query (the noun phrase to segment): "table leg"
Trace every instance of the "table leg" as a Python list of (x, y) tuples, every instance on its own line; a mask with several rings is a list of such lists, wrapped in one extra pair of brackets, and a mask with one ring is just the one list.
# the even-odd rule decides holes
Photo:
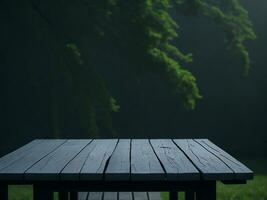
[(66, 191), (60, 191), (59, 190), (58, 195), (59, 200), (68, 200), (68, 192)]
[(185, 200), (195, 200), (195, 192), (193, 191), (185, 191)]
[(0, 200), (8, 200), (8, 185), (3, 183), (0, 183)]
[(40, 185), (36, 184), (34, 185), (33, 186), (33, 200), (53, 200), (53, 193), (49, 188), (48, 190), (47, 185)]
[(169, 200), (178, 200), (178, 191), (174, 190), (171, 190), (169, 193)]
[(70, 200), (78, 200), (78, 192), (76, 191), (71, 191), (70, 194)]
[(214, 181), (210, 181), (212, 182), (208, 182), (203, 184), (203, 188), (202, 188), (198, 191), (196, 193), (196, 199), (199, 200), (216, 200), (216, 182)]

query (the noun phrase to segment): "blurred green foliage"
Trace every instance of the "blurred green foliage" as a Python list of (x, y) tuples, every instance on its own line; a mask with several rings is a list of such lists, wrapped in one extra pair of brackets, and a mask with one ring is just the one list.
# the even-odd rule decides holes
[[(47, 124), (37, 124), (32, 126), (32, 132), (39, 130), (52, 133), (56, 137), (66, 137), (73, 136), (73, 132), (82, 133), (76, 137), (88, 137), (110, 136), (115, 134), (112, 125), (112, 113), (119, 111), (120, 106), (127, 106), (127, 102), (117, 101), (117, 96), (112, 94), (106, 80), (108, 74), (121, 74), (112, 79), (113, 83), (127, 88), (130, 84), (139, 84), (140, 77), (145, 77), (148, 73), (158, 74), (163, 82), (179, 99), (186, 108), (191, 109), (195, 108), (197, 101), (202, 97), (196, 83), (196, 77), (184, 67), (189, 62), (193, 62), (193, 56), (192, 52), (184, 53), (174, 41), (178, 39), (179, 23), (171, 16), (176, 13), (181, 13), (187, 16), (204, 16), (216, 22), (225, 34), (226, 45), (243, 59), (244, 73), (248, 73), (250, 66), (249, 54), (243, 42), (256, 37), (246, 11), (242, 7), (238, 0), (112, 0), (45, 1), (35, 0), (29, 0), (23, 3), (17, 0), (9, 1), (5, 0), (0, 3), (6, 17), (11, 12), (16, 14), (3, 24), (3, 30), (7, 30), (8, 34), (2, 32), (3, 45), (10, 47), (13, 51), (1, 49), (1, 66), (7, 66), (3, 69), (1, 78), (6, 88), (6, 101), (2, 104), (10, 104), (9, 108), (3, 107), (2, 112), (8, 117), (11, 107), (15, 110), (25, 108), (21, 113), (30, 111), (29, 121), (41, 121), (46, 119)], [(15, 90), (20, 90), (23, 95), (9, 93)], [(9, 34), (13, 35), (12, 39), (4, 39)], [(15, 117), (22, 119), (26, 114), (22, 114)], [(14, 103), (19, 96), (21, 104)], [(22, 131), (25, 123), (21, 122), (20, 130)], [(16, 35), (18, 29), (20, 30), (20, 34)], [(8, 128), (13, 129), (7, 123)], [(118, 88), (117, 94), (121, 92)], [(119, 66), (116, 70), (114, 66)]]
[[(267, 198), (267, 176), (265, 175), (258, 175), (256, 176), (255, 176), (254, 180), (250, 181), (246, 184), (242, 185), (225, 185), (221, 183), (217, 183), (217, 199), (220, 200), (266, 200)], [(162, 200), (168, 200), (168, 194), (169, 193), (165, 192), (161, 194), (162, 198)], [(184, 195), (185, 194), (181, 193), (179, 195), (179, 199), (184, 200)]]

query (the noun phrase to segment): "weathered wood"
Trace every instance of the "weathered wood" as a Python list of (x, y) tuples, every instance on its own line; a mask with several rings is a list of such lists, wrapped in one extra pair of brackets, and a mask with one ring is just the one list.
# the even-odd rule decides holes
[(202, 146), (193, 140), (191, 139), (177, 139), (173, 141), (178, 145), (178, 146), (188, 157), (201, 172), (201, 175), (204, 180), (227, 180), (234, 179), (234, 174), (232, 170), (213, 154), (208, 151)]
[(147, 139), (134, 139), (132, 140), (131, 149), (131, 176), (132, 180), (164, 180), (165, 178), (165, 173), (160, 164), (152, 148)]
[(8, 200), (8, 185), (3, 183), (0, 183), (0, 200)]
[(90, 140), (88, 140), (88, 144), (79, 154), (75, 156), (75, 158), (70, 161), (64, 168), (60, 173), (60, 176), (61, 180), (79, 180), (80, 172), (87, 158), (91, 152), (95, 149), (98, 142)]
[(227, 166), (231, 168), (234, 173), (235, 179), (240, 180), (245, 180), (252, 179), (253, 177), (253, 172), (243, 164), (220, 148), (213, 143), (207, 139), (196, 139), (195, 141), (204, 147), (205, 149), (213, 154), (226, 164)]
[(149, 200), (161, 200), (161, 197), (160, 192), (148, 192), (148, 194)]
[(45, 141), (43, 140), (33, 140), (33, 141), (25, 145), (10, 153), (2, 157), (1, 156), (0, 163), (0, 170), (1, 170), (6, 167), (18, 160), (22, 157), (28, 154), (30, 154), (29, 153), (33, 147)]
[(178, 191), (176, 190), (171, 190), (169, 193), (169, 200), (178, 200)]
[(88, 192), (79, 192), (78, 195), (78, 200), (87, 200), (88, 194)]
[[(215, 181), (220, 180), (226, 183), (244, 183), (247, 179), (251, 178), (251, 171), (238, 161), (221, 149), (207, 140), (148, 140), (144, 139), (124, 140), (111, 139), (109, 140), (37, 140), (32, 142), (0, 159), (0, 178), (2, 185), (0, 185), (0, 199), (7, 200), (7, 191), (6, 187), (3, 183), (25, 184), (34, 183), (34, 196), (37, 200), (52, 199), (52, 191), (59, 191), (61, 200), (68, 198), (68, 190), (73, 194), (78, 194), (70, 191), (86, 191), (86, 189), (96, 191), (111, 191), (104, 194), (98, 192), (94, 193), (79, 195), (79, 200), (84, 200), (88, 199), (97, 200), (111, 199), (132, 200), (144, 199), (156, 200), (152, 194), (143, 191), (147, 191), (171, 190), (170, 197), (176, 200), (178, 190), (186, 191), (186, 200), (194, 200), (191, 190), (197, 190), (196, 198), (201, 200), (204, 199), (214, 200), (216, 197), (216, 190)], [(131, 191), (142, 191), (144, 193), (131, 192), (113, 195), (112, 191)], [(201, 180), (193, 178), (191, 172), (194, 170), (201, 175)], [(77, 195), (70, 195), (71, 198), (77, 199)]]
[(103, 178), (103, 173), (108, 163), (108, 161), (114, 150), (118, 141), (117, 139), (107, 139), (105, 140), (95, 140), (89, 145), (95, 145), (94, 149), (91, 151), (86, 160), (81, 170), (80, 175), (80, 179), (83, 180), (102, 180)]
[(195, 192), (193, 191), (185, 191), (185, 200), (195, 200)]
[(53, 198), (53, 192), (46, 187), (45, 186), (45, 185), (34, 184), (33, 187), (33, 200), (52, 200)]
[(132, 192), (119, 192), (119, 200), (133, 200)]
[[(144, 192), (107, 192), (103, 193), (103, 200), (143, 200), (161, 200), (160, 193), (161, 192), (148, 192), (150, 193)], [(90, 198), (89, 198), (87, 199), (94, 200), (100, 200), (102, 197), (102, 192), (90, 192), (92, 193), (91, 197), (90, 197), (90, 193), (84, 193), (83, 196), (80, 197), (81, 193), (80, 191), (79, 196), (79, 200), (84, 200), (87, 198), (87, 194)]]
[(117, 181), (124, 180), (129, 180), (130, 176), (130, 140), (128, 139), (120, 139), (116, 148), (110, 158), (109, 163), (105, 172), (105, 179), (108, 180), (119, 180)]
[(39, 161), (58, 148), (62, 145), (63, 145), (66, 140), (47, 140), (45, 141), (33, 146), (27, 153), (22, 156), (17, 160), (8, 166), (0, 170), (0, 179), (9, 180), (21, 180), (24, 178), (23, 175), (25, 171), (26, 171)]
[(101, 192), (90, 192), (88, 196), (88, 200), (102, 200), (103, 196), (103, 193)]
[(118, 198), (118, 193), (116, 192), (106, 192), (105, 191), (103, 200), (117, 200)]
[(216, 200), (216, 182), (214, 181), (210, 181), (212, 182), (204, 182), (201, 189), (200, 190), (196, 192), (196, 200)]
[(166, 172), (168, 181), (169, 180), (199, 180), (200, 178), (200, 173), (191, 162), (178, 147), (174, 144), (172, 140), (168, 139), (151, 139), (150, 142), (156, 154), (163, 166)]
[(148, 200), (148, 196), (146, 192), (133, 192), (134, 200)]
[(59, 175), (60, 173), (69, 162), (90, 142), (87, 140), (69, 140), (66, 142), (50, 154), (45, 157), (28, 169), (25, 173), (25, 179), (30, 180), (59, 180)]

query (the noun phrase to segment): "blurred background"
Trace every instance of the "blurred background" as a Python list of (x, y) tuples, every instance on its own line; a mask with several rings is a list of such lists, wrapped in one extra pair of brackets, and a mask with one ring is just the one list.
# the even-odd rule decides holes
[[(267, 47), (267, 0), (241, 0), (241, 4), (247, 9), (258, 39), (246, 42), (251, 58), (251, 71), (247, 77), (242, 77), (242, 68), (239, 58), (228, 50), (224, 44), (224, 37), (221, 31), (215, 23), (204, 17), (185, 16), (176, 12), (172, 13), (173, 18), (179, 21), (178, 37), (175, 41), (184, 52), (193, 53), (194, 62), (183, 64), (197, 79), (197, 83), (203, 98), (197, 102), (195, 109), (191, 110), (184, 107), (177, 96), (171, 93), (168, 86), (157, 73), (142, 72), (139, 68), (135, 71), (129, 71), (127, 66), (139, 65), (134, 62), (136, 54), (132, 53), (130, 58), (124, 55), (124, 51), (116, 51), (116, 39), (111, 39), (107, 37), (103, 40), (93, 37), (91, 30), (95, 27), (87, 25), (103, 19), (96, 18), (88, 18), (88, 9), (78, 4), (66, 4), (66, 1), (0, 1), (0, 79), (1, 83), (0, 104), (0, 154), (2, 155), (36, 138), (109, 138), (113, 137), (122, 138), (208, 138), (234, 155), (241, 157), (265, 158), (267, 154), (267, 130), (266, 126), (267, 98), (266, 59)], [(72, 63), (91, 66), (85, 69), (76, 67), (70, 67)], [(101, 36), (101, 30), (97, 30)], [(130, 37), (125, 35), (126, 39)], [(121, 40), (125, 38), (116, 38)]]

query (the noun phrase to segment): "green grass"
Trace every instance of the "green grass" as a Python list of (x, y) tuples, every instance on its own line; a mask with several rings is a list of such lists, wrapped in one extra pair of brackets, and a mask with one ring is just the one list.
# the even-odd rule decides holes
[[(243, 185), (225, 185), (221, 183), (217, 183), (217, 199), (220, 200), (267, 200), (267, 175), (256, 175), (252, 181), (248, 181), (248, 183)], [(160, 195), (162, 195), (162, 200), (168, 200), (168, 192), (164, 192)], [(180, 194), (179, 195), (179, 200), (184, 200), (184, 194), (182, 193)]]
[[(21, 185), (19, 186), (9, 186), (9, 200), (30, 200), (34, 199), (32, 197), (33, 193), (32, 190), (32, 186)], [(54, 194), (54, 198), (55, 200), (59, 199), (57, 197), (57, 193)]]
[(250, 181), (248, 181), (248, 183), (244, 185), (231, 185), (218, 184), (218, 194), (219, 200), (267, 200), (267, 175), (258, 175), (254, 177), (254, 180)]
[(22, 185), (24, 186), (9, 186), (9, 199), (14, 200), (27, 200), (32, 199), (32, 186), (26, 186)]

